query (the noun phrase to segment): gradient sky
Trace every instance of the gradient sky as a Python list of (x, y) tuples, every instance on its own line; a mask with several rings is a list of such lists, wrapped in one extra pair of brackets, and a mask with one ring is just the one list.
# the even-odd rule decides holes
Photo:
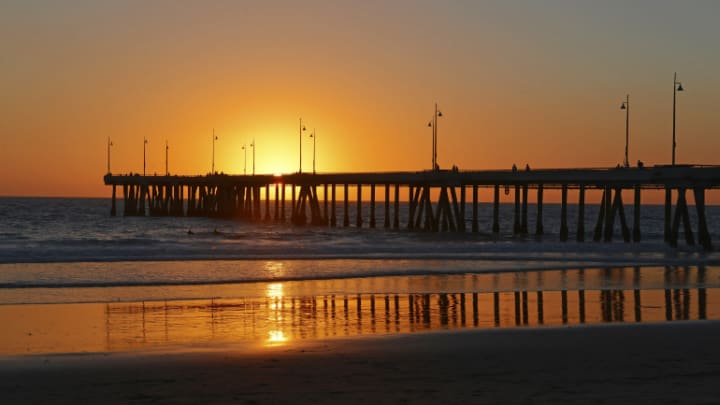
[[(147, 172), (164, 172), (164, 144), (169, 141), (171, 174), (205, 174), (211, 169), (213, 127), (217, 134), (216, 169), (228, 173), (243, 173), (243, 144), (256, 140), (257, 173), (293, 172), (298, 170), (298, 118), (317, 131), (318, 171), (372, 171), (429, 169), (431, 160), (431, 132), (427, 125), (436, 101), (444, 115), (439, 121), (439, 163), (443, 168), (456, 164), (461, 170), (524, 167), (609, 167), (624, 161), (625, 115), (618, 106), (630, 94), (630, 161), (643, 160), (647, 166), (671, 162), (673, 71), (686, 89), (677, 96), (677, 163), (720, 164), (720, 46), (720, 1), (105, 1), (59, 1), (5, 0), (0, 3), (0, 195), (53, 196), (109, 196), (101, 180), (107, 169), (106, 138), (112, 138), (112, 172), (142, 172), (143, 136), (148, 138)], [(304, 137), (303, 171), (312, 169), (312, 138)]]

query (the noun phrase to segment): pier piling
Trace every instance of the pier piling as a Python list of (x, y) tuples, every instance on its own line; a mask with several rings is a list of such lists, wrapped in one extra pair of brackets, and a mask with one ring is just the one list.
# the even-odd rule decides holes
[(567, 193), (568, 187), (566, 183), (561, 186), (561, 209), (560, 232), (560, 241), (567, 241), (568, 237), (567, 214)]
[(492, 231), (495, 235), (499, 233), (499, 193), (500, 185), (497, 183), (494, 187), (493, 213)]
[(539, 236), (544, 234), (543, 217), (543, 184), (539, 184), (537, 190), (537, 208), (536, 225), (536, 229), (535, 234)]

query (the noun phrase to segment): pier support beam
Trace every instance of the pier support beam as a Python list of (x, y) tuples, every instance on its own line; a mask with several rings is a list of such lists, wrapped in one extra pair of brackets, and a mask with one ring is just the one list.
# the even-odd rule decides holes
[(593, 239), (596, 243), (602, 239), (606, 242), (611, 242), (614, 234), (614, 224), (616, 214), (619, 218), (622, 234), (625, 242), (630, 242), (631, 238), (630, 232), (628, 227), (624, 210), (624, 205), (622, 199), (622, 188), (619, 187), (615, 188), (615, 193), (613, 198), (613, 190), (610, 186), (606, 186), (603, 192), (597, 222), (594, 229), (594, 235)]
[(279, 185), (277, 182), (275, 185), (275, 193), (274, 214), (274, 219), (277, 223), (279, 220)]
[(344, 185), (344, 213), (343, 226), (348, 228), (349, 224), (349, 186), (346, 182)]
[(686, 198), (686, 188), (678, 188), (677, 191), (678, 196), (672, 225), (669, 244), (675, 248), (677, 244), (680, 222), (682, 221), (685, 233), (686, 243), (689, 245), (694, 245), (694, 239), (691, 228), (687, 203)]
[(332, 193), (331, 202), (331, 209), (330, 224), (332, 227), (336, 227), (337, 223), (336, 212), (336, 184), (333, 183), (331, 186), (331, 195)]
[(585, 238), (585, 185), (579, 185), (578, 210), (578, 217), (576, 239), (579, 242), (583, 242)]
[(567, 184), (563, 184), (561, 190), (561, 211), (560, 234), (560, 241), (567, 241), (568, 236), (567, 217), (567, 191), (568, 187)]
[(329, 225), (329, 218), (330, 218), (328, 210), (328, 185), (326, 182), (323, 186), (323, 219), (325, 223), (326, 226)]
[(473, 184), (472, 199), (473, 197), (472, 208), (472, 232), (476, 233), (479, 231), (478, 214), (478, 184)]
[(286, 197), (285, 193), (286, 189), (286, 185), (284, 182), (281, 187), (281, 213), (280, 222), (284, 222), (286, 221), (286, 217), (285, 210), (286, 212), (285, 205)]
[(713, 250), (710, 236), (707, 225), (705, 209), (705, 189), (700, 187), (694, 189), (695, 205), (697, 213), (698, 223), (698, 240), (704, 250), (709, 251)]
[(616, 206), (615, 202), (611, 203), (609, 201), (613, 201), (612, 196), (612, 189), (607, 185), (605, 190), (607, 196), (604, 230), (604, 241), (609, 243), (612, 239), (613, 235), (613, 229), (615, 214), (615, 206)]
[(369, 222), (370, 228), (375, 228), (376, 223), (375, 216), (375, 208), (376, 204), (375, 199), (375, 185), (374, 183), (370, 185), (370, 224)]
[(259, 185), (252, 186), (253, 200), (253, 214), (252, 218), (256, 221), (260, 221), (262, 219), (261, 204), (261, 186)]
[(520, 232), (524, 235), (528, 233), (528, 214), (527, 216), (528, 210), (528, 185), (523, 183), (522, 190), (522, 198), (521, 221), (521, 227)]
[(671, 227), (672, 205), (672, 190), (670, 186), (666, 186), (665, 193), (665, 198), (664, 221), (664, 238), (666, 243), (671, 243)]
[(464, 229), (462, 216), (460, 210), (456, 191), (454, 187), (443, 186), (441, 188), (436, 213), (433, 214), (433, 210), (430, 200), (430, 187), (426, 187), (427, 202), (427, 210), (434, 219), (432, 227), (432, 231), (461, 231)]
[(494, 187), (493, 213), (492, 232), (498, 235), (499, 231), (499, 192), (500, 186), (496, 184)]
[(363, 223), (362, 214), (362, 184), (358, 184), (357, 187), (357, 195), (356, 206), (357, 210), (356, 215), (356, 224), (357, 228), (361, 228)]
[(640, 242), (641, 238), (640, 225), (641, 197), (641, 190), (640, 185), (634, 185), (634, 199), (633, 222), (633, 242)]
[(385, 189), (384, 210), (384, 228), (389, 228), (390, 226), (390, 184), (386, 183), (384, 189)]
[(123, 206), (123, 214), (126, 216), (130, 215), (130, 210), (131, 202), (130, 193), (132, 188), (133, 187), (126, 184), (123, 184), (123, 197), (124, 201)]
[(317, 193), (317, 185), (303, 184), (300, 188), (298, 199), (295, 205), (295, 210), (293, 211), (292, 222), (296, 225), (305, 225), (307, 220), (306, 209), (309, 206), (311, 214), (310, 217), (310, 224), (314, 226), (324, 225), (325, 223), (320, 208), (319, 199)]
[(543, 217), (543, 184), (539, 184), (537, 190), (537, 210), (536, 225), (536, 229), (535, 234), (539, 236), (544, 234)]
[[(460, 188), (459, 212), (457, 213), (458, 231), (465, 232), (466, 228), (465, 222), (466, 200), (466, 187), (463, 183)], [(454, 191), (453, 194), (454, 197)]]
[(411, 199), (411, 214), (409, 224), (410, 229), (422, 229), (428, 231), (437, 231), (437, 223), (433, 212), (433, 208), (430, 199), (430, 186), (426, 185), (421, 186), (416, 186), (411, 188), (411, 192), (414, 194)]
[(606, 213), (610, 204), (609, 189), (605, 188), (602, 195), (596, 224), (594, 228), (593, 241), (598, 242), (602, 239), (603, 233), (603, 225), (604, 227)]
[(620, 220), (621, 232), (623, 237), (623, 241), (627, 243), (631, 241), (631, 234), (629, 228), (627, 224), (623, 201), (622, 198), (622, 188), (618, 187), (615, 192), (615, 200), (613, 209), (617, 212)]
[[(295, 213), (297, 209), (297, 206), (298, 202), (296, 198), (296, 185), (292, 183), (291, 190), (292, 208), (292, 212)], [(295, 215), (291, 216), (291, 221), (295, 220), (294, 216)]]
[(148, 195), (148, 186), (146, 185), (141, 185), (140, 188), (140, 193), (138, 211), (138, 215), (143, 216), (145, 215), (146, 198)]
[(395, 192), (394, 205), (395, 203), (394, 209), (393, 228), (395, 229), (399, 229), (399, 221), (400, 213), (399, 215), (400, 205), (400, 186), (399, 184), (395, 184)]
[(409, 210), (408, 219), (408, 223), (407, 228), (410, 230), (414, 229), (414, 223), (415, 219), (414, 219), (416, 207), (417, 205), (415, 195), (415, 187), (409, 184), (408, 191), (408, 212)]
[(520, 234), (522, 229), (520, 222), (520, 186), (515, 184), (514, 214), (513, 217), (513, 234), (515, 235)]
[(117, 185), (113, 184), (112, 189), (112, 198), (110, 215), (112, 216), (116, 216), (116, 186)]

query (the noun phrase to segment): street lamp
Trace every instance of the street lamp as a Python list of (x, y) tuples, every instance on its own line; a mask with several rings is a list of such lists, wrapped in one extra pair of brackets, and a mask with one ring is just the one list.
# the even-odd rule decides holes
[(113, 146), (113, 144), (111, 141), (110, 137), (108, 135), (107, 150), (107, 173), (109, 174), (111, 173), (110, 164), (110, 158), (111, 146)]
[(435, 105), (435, 109), (433, 119), (428, 123), (428, 127), (432, 127), (432, 170), (438, 170), (439, 168), (437, 161), (437, 118), (442, 116), (442, 112), (438, 110), (436, 102)]
[(245, 144), (242, 145), (242, 149), (244, 152), (244, 169), (243, 174), (246, 175), (247, 170), (247, 163), (246, 165), (247, 157), (247, 149)]
[(302, 123), (302, 118), (300, 118), (299, 131), (299, 174), (302, 174), (302, 132), (306, 130)]
[(166, 141), (165, 154), (165, 158), (166, 176), (169, 176), (168, 163), (168, 153), (169, 147), (167, 139)]
[(144, 136), (143, 160), (143, 176), (147, 175), (146, 174), (146, 146), (148, 143), (148, 141)]
[(255, 140), (253, 137), (253, 140), (251, 144), (250, 143), (250, 147), (252, 147), (252, 174), (254, 177), (255, 173)]
[(213, 127), (212, 142), (212, 165), (211, 174), (214, 174), (215, 172), (215, 141), (219, 139), (218, 138), (215, 134), (215, 131)]
[(621, 104), (620, 109), (626, 110), (626, 120), (625, 153), (625, 161), (624, 163), (625, 167), (629, 167), (628, 147), (629, 139), (629, 111), (630, 107), (629, 102), (629, 95), (626, 95), (626, 100)]
[(684, 91), (683, 87), (681, 83), (677, 81), (677, 74), (675, 71), (674, 75), (673, 94), (673, 116), (672, 139), (672, 166), (675, 166), (676, 156), (676, 130), (675, 132), (676, 124), (676, 95), (678, 91)]
[(312, 139), (313, 137), (313, 174), (316, 174), (316, 137), (317, 139), (316, 132), (316, 131), (313, 127), (313, 132), (309, 135)]

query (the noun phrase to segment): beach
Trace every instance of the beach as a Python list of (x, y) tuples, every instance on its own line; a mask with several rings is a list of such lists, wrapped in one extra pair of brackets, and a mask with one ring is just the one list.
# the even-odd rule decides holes
[[(0, 404), (68, 403), (170, 404), (181, 403), (465, 403), (714, 403), (720, 392), (716, 383), (720, 368), (720, 255), (692, 250), (672, 250), (665, 245), (660, 234), (652, 234), (641, 244), (560, 243), (555, 236), (518, 240), (509, 234), (496, 241), (481, 235), (455, 235), (334, 228), (277, 226), (207, 218), (110, 218), (105, 200), (0, 199), (18, 229), (6, 229), (0, 247)], [(28, 217), (27, 205), (53, 213), (40, 219)], [(662, 207), (649, 207), (655, 221), (662, 219)], [(558, 228), (548, 219), (548, 230)]]
[(670, 324), (611, 325), (442, 332), (369, 337), (310, 340), (271, 347), (232, 345), (187, 346), (170, 350), (19, 356), (6, 357), (0, 364), (0, 387), (5, 403), (351, 403), (601, 403), (714, 403), (720, 394), (717, 382), (720, 372), (720, 323), (711, 321), (690, 321)]

